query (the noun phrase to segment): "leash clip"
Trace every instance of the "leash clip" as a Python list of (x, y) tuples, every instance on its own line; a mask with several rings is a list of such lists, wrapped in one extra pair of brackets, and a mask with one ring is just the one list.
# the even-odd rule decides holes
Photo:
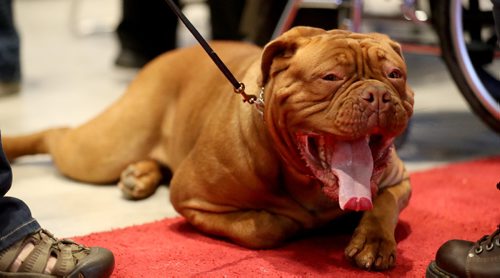
[(240, 94), (243, 98), (243, 103), (248, 102), (249, 104), (253, 104), (257, 101), (257, 97), (254, 95), (249, 95), (245, 93), (245, 86), (244, 84), (240, 82), (239, 85), (241, 85), (237, 88), (234, 88), (234, 92), (237, 94)]

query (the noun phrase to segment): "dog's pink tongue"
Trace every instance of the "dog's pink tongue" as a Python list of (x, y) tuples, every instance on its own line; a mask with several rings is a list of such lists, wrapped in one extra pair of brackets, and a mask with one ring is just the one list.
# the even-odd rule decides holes
[(353, 141), (336, 142), (335, 149), (330, 162), (331, 168), (338, 178), (339, 190), (339, 204), (341, 209), (346, 210), (356, 210), (354, 211), (368, 210), (372, 208), (372, 203), (370, 181), (373, 169), (373, 159), (367, 138)]

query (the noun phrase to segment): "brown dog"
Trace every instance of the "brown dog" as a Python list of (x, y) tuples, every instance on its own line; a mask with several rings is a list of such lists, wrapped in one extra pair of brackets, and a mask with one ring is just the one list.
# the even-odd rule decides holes
[(26, 136), (4, 138), (5, 151), (9, 159), (28, 154), (50, 153), (58, 169), (68, 177), (90, 183), (109, 183), (120, 179), (120, 187), (130, 198), (144, 198), (153, 193), (161, 179), (160, 165), (168, 166), (174, 174), (170, 184), (171, 201), (177, 210), (194, 226), (206, 233), (227, 238), (241, 245), (252, 248), (271, 248), (305, 230), (320, 227), (350, 210), (365, 211), (345, 252), (359, 267), (383, 270), (394, 265), (396, 253), (394, 232), (399, 212), (407, 205), (411, 192), (407, 174), (393, 147), (393, 139), (404, 130), (412, 113), (413, 94), (406, 83), (406, 69), (399, 45), (381, 34), (356, 34), (345, 31), (297, 27), (269, 43), (262, 52), (257, 47), (241, 43), (213, 43), (213, 47), (237, 77), (247, 85), (247, 92), (259, 95), (262, 87), (263, 108), (243, 103), (240, 98), (231, 94), (231, 86), (199, 47), (178, 50), (167, 53), (146, 66), (132, 83), (123, 97), (96, 118), (78, 127), (53, 129)]

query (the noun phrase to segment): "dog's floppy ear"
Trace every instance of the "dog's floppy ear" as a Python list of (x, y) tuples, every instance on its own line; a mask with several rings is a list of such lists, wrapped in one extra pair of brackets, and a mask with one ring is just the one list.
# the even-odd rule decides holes
[(400, 44), (394, 41), (393, 40), (386, 36), (386, 38), (385, 40), (392, 49), (404, 60), (403, 52)]
[(292, 57), (300, 44), (306, 41), (308, 37), (326, 33), (324, 29), (300, 26), (298, 27), (294, 27), (266, 45), (261, 58), (261, 77), (259, 81), (260, 86), (264, 86), (267, 82), (271, 74), (284, 70), (288, 67), (288, 58)]
[(388, 42), (392, 49), (402, 57), (403, 57), (403, 54), (402, 49), (400, 44), (392, 40), (389, 40)]

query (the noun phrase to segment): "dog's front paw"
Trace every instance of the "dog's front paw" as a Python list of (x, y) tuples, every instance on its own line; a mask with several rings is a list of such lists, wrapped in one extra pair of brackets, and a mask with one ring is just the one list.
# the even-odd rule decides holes
[(155, 161), (147, 160), (146, 161), (142, 161), (129, 165), (122, 173), (118, 185), (122, 192), (125, 198), (137, 200), (146, 198), (153, 194), (163, 178), (158, 164)]
[(371, 270), (385, 270), (394, 266), (396, 258), (396, 242), (392, 232), (384, 231), (383, 229), (369, 228), (358, 226), (349, 244), (345, 250), (345, 254), (347, 258), (361, 268)]

